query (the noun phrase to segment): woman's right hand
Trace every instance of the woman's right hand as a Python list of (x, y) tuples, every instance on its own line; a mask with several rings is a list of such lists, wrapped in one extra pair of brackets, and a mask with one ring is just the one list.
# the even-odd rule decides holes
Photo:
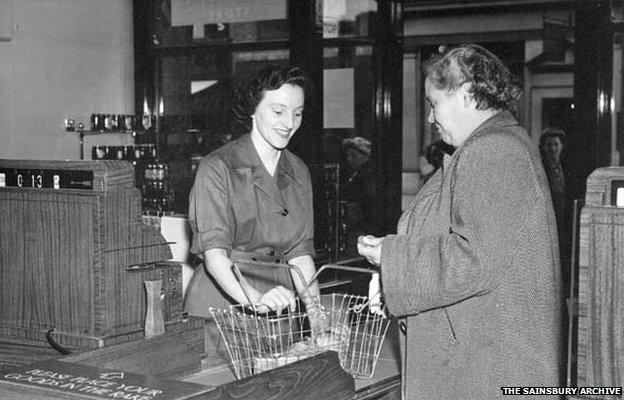
[(381, 250), (383, 242), (386, 237), (377, 237), (370, 235), (360, 236), (359, 235), (357, 245), (358, 253), (367, 259), (367, 261), (376, 266), (380, 266), (381, 262)]
[(296, 302), (294, 293), (290, 290), (280, 285), (279, 285), (264, 293), (256, 302), (256, 310), (260, 312), (267, 312), (270, 310), (274, 311), (278, 314), (281, 314), (283, 309), (289, 308), (292, 313), (296, 308)]

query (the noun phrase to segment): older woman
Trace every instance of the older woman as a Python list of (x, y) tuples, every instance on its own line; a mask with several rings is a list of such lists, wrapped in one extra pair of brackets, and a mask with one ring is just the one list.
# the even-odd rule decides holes
[(492, 399), (502, 397), (501, 386), (557, 386), (559, 381), (560, 277), (556, 227), (547, 181), (536, 146), (508, 110), (522, 92), (512, 81), (508, 70), (496, 56), (478, 45), (467, 44), (435, 56), (424, 65), (426, 98), (431, 106), (429, 122), (435, 124), (444, 141), (456, 147), (456, 151), (445, 159), (443, 165), (419, 192), (400, 220), (397, 234), (379, 238), (368, 236), (359, 238), (358, 251), (371, 262), (381, 266), (381, 282), (387, 306), (393, 315), (404, 317), (403, 366), (403, 399)]
[[(185, 300), (185, 309), (190, 315), (207, 316), (209, 306), (220, 307), (230, 303), (251, 304), (279, 312), (287, 307), (293, 309), (295, 302), (295, 286), (301, 293), (306, 285), (296, 276), (292, 277), (287, 269), (270, 269), (263, 267), (243, 271), (246, 279), (240, 283), (232, 270), (232, 262), (259, 261), (279, 263), (287, 262), (300, 268), (305, 279), (309, 280), (315, 271), (314, 264), (312, 189), (309, 171), (301, 160), (285, 148), (301, 124), (304, 106), (306, 79), (300, 69), (272, 66), (264, 69), (241, 85), (237, 98), (237, 113), (243, 118), (239, 121), (247, 131), (243, 136), (208, 155), (201, 161), (190, 196), (189, 220), (193, 235), (191, 251), (203, 257), (205, 268), (197, 268), (189, 286)], [(309, 290), (311, 295), (318, 295), (318, 286), (312, 285)]]

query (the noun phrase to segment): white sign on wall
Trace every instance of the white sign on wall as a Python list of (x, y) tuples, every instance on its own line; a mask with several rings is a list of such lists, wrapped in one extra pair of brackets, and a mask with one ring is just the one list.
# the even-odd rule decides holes
[(171, 26), (193, 26), (193, 37), (198, 38), (203, 37), (203, 26), (207, 24), (220, 24), (269, 20), (278, 20), (287, 18), (287, 7), (286, 0), (171, 0)]
[(325, 69), (323, 72), (324, 79), (323, 90), (323, 119), (325, 128), (354, 128), (354, 71), (351, 67), (341, 69)]

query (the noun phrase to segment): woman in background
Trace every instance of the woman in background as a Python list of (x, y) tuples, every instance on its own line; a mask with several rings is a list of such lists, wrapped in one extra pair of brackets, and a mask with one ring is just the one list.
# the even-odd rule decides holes
[(424, 65), (426, 98), (431, 106), (429, 122), (435, 124), (444, 141), (456, 147), (455, 151), (426, 183), (400, 219), (397, 234), (384, 237), (365, 236), (359, 239), (358, 251), (372, 263), (379, 265), (384, 298), (390, 313), (405, 318), (403, 347), (403, 399), (503, 399), (502, 386), (558, 386), (560, 367), (560, 274), (555, 220), (546, 178), (537, 148), (509, 110), (522, 91), (512, 80), (508, 69), (496, 56), (478, 45), (468, 43), (435, 56)]
[(557, 223), (564, 293), (565, 297), (569, 294), (571, 278), (570, 263), (570, 258), (572, 238), (572, 197), (568, 187), (571, 183), (569, 173), (563, 166), (562, 157), (565, 147), (566, 134), (562, 129), (554, 127), (548, 127), (544, 129), (540, 138), (539, 146), (545, 171), (548, 179), (552, 201)]

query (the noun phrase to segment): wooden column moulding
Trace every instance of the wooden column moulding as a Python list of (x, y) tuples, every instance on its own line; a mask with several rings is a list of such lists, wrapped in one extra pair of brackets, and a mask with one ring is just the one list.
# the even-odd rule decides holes
[(376, 27), (376, 42), (373, 53), (373, 65), (376, 85), (373, 111), (375, 115), (376, 133), (373, 143), (373, 158), (378, 174), (378, 182), (379, 194), (376, 198), (376, 209), (384, 211), (380, 213), (380, 221), (376, 224), (380, 231), (376, 234), (394, 233), (401, 211), (402, 187), (402, 114), (403, 34), (402, 3), (395, 1), (385, 1), (377, 1), (378, 11)]
[(306, 93), (305, 113), (302, 124), (298, 132), (293, 138), (290, 145), (291, 150), (300, 157), (308, 164), (323, 162), (323, 134), (323, 58), (322, 27), (317, 24), (317, 2), (323, 0), (301, 1), (288, 0), (288, 15), (290, 28), (289, 35), (289, 51), (290, 65), (303, 68), (311, 83), (310, 93)]
[[(613, 34), (611, 24), (611, 2), (591, 0), (576, 0), (575, 5), (575, 25), (574, 100), (578, 128), (575, 134), (568, 136), (566, 146), (570, 149), (578, 149), (575, 153), (576, 172), (583, 183), (594, 169), (610, 165), (611, 151), (611, 110), (613, 66)], [(583, 196), (584, 187), (572, 188), (575, 199)]]

